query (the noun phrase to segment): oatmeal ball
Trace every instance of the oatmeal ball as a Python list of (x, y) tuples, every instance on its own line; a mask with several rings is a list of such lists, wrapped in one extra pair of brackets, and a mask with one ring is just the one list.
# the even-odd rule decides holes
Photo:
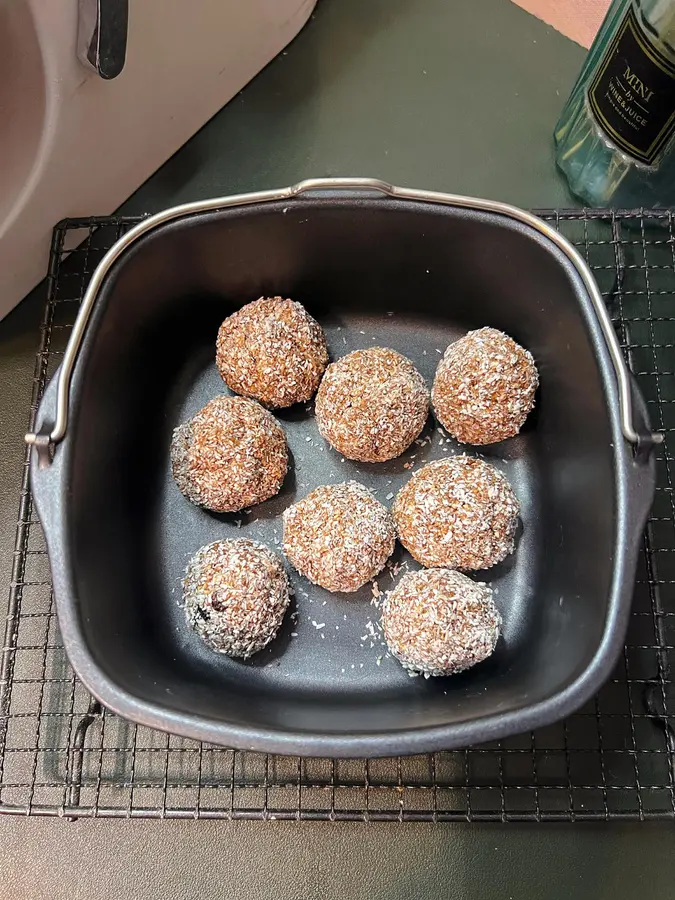
[(418, 562), (427, 567), (444, 567), (471, 570), (488, 568), (504, 560), (514, 549), (514, 538), (519, 512), (519, 504), (506, 478), (494, 467), (478, 459), (464, 455), (435, 461), (419, 469), (397, 494), (392, 511), (400, 541)]
[(447, 431), (460, 442), (478, 445), (495, 443), (518, 434), (534, 404), (535, 391), (538, 385), (538, 375), (532, 355), (504, 333), (492, 328), (481, 328), (468, 334), (448, 347), (437, 369), (432, 390), (432, 404), (437, 418)]
[(261, 299), (247, 304), (223, 321), (219, 329), (216, 346), (216, 363), (222, 377), (229, 388), (236, 393), (256, 399), (269, 408), (281, 408), (309, 400), (314, 394), (328, 362), (328, 350), (322, 328), (300, 303), (278, 297)]
[(428, 414), (429, 394), (422, 376), (407, 358), (390, 349), (375, 347), (352, 352), (329, 366), (322, 380), (316, 399), (316, 417), (320, 433), (333, 447), (347, 458), (365, 462), (381, 462), (397, 457), (406, 450), (422, 431)]
[(492, 591), (487, 585), (475, 582), (459, 572), (449, 569), (430, 569), (405, 574), (394, 590), (387, 594), (382, 606), (382, 626), (389, 649), (405, 668), (429, 676), (451, 675), (469, 668), (489, 657), (494, 650), (500, 634), (501, 618), (492, 598)]
[(288, 559), (297, 570), (311, 581), (332, 592), (354, 592), (381, 571), (395, 546), (395, 528), (388, 510), (361, 484), (353, 482), (318, 487), (283, 513), (283, 548)]
[(234, 512), (262, 502), (279, 492), (288, 468), (288, 451), (284, 432), (271, 414), (256, 402), (244, 398), (221, 395), (212, 400), (192, 418), (174, 430), (171, 448), (171, 463), (173, 477), (179, 489), (191, 502), (215, 512)]
[(232, 657), (247, 658), (265, 647), (275, 636), (281, 624), (290, 599), (288, 581), (281, 559), (262, 543), (244, 539), (216, 541), (199, 549), (188, 564), (183, 583), (183, 597), (185, 613), (189, 624), (212, 649)]

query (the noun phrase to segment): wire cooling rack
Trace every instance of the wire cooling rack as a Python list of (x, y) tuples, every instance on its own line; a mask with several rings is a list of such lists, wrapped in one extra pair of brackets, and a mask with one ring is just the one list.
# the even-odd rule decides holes
[[(640, 559), (632, 616), (624, 653), (610, 679), (597, 696), (568, 720), (537, 731), (464, 751), (366, 761), (283, 757), (223, 749), (132, 725), (104, 709), (89, 696), (68, 665), (58, 630), (43, 533), (35, 516), (28, 483), (28, 455), (25, 459), (6, 631), (0, 668), (0, 812), (64, 816), (429, 821), (634, 819), (675, 818), (675, 693), (672, 668), (675, 654), (675, 212), (548, 211), (542, 214), (579, 248), (591, 266), (609, 306), (628, 361), (647, 400), (653, 425), (665, 433), (666, 441), (657, 451), (658, 488)], [(94, 218), (64, 221), (55, 229), (47, 284), (48, 295), (36, 361), (29, 427), (47, 381), (60, 363), (85, 286), (102, 255), (138, 218)]]

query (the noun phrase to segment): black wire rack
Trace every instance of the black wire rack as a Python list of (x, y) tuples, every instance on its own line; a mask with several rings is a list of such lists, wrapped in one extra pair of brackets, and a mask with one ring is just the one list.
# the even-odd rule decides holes
[[(667, 438), (657, 453), (658, 488), (641, 555), (625, 651), (609, 681), (592, 701), (567, 720), (540, 730), (468, 750), (375, 760), (337, 760), (274, 756), (232, 750), (168, 735), (126, 722), (97, 704), (74, 675), (63, 650), (56, 617), (44, 538), (32, 504), (25, 456), (6, 629), (0, 668), (0, 812), (74, 817), (118, 817), (426, 821), (640, 819), (675, 819), (675, 693), (672, 668), (675, 653), (675, 212), (569, 211), (540, 213), (580, 249), (594, 272), (608, 304), (627, 359), (649, 405), (652, 422)], [(66, 220), (55, 229), (47, 283), (48, 295), (36, 359), (29, 427), (46, 384), (60, 362), (88, 280), (105, 251), (139, 219), (117, 217)]]

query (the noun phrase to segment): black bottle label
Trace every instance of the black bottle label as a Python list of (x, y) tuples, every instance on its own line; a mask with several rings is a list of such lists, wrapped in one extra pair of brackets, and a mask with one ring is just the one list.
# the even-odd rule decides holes
[(610, 44), (588, 89), (588, 102), (594, 115), (611, 140), (623, 151), (642, 163), (654, 166), (675, 131), (675, 65), (650, 41), (641, 28), (631, 5)]

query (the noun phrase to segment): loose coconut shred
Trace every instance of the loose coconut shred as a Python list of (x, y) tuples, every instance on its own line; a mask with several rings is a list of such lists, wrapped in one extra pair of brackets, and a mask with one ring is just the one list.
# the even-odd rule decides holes
[(400, 541), (418, 562), (427, 567), (445, 567), (470, 570), (484, 569), (501, 562), (514, 550), (514, 539), (519, 511), (519, 503), (506, 478), (494, 467), (478, 459), (463, 455), (435, 461), (418, 470), (397, 495), (392, 510)]
[(223, 321), (218, 333), (216, 347), (216, 363), (222, 377), (229, 388), (239, 394), (259, 400), (264, 405), (271, 408), (280, 408), (307, 401), (314, 395), (329, 359), (325, 337), (322, 328), (300, 303), (278, 297), (261, 299), (247, 304)]
[(271, 414), (256, 402), (244, 398), (221, 395), (212, 400), (192, 418), (175, 429), (171, 447), (172, 474), (179, 489), (191, 502), (216, 512), (234, 512), (262, 502), (279, 492), (288, 468), (288, 452), (284, 431)]
[(381, 462), (397, 457), (406, 450), (422, 431), (428, 415), (429, 393), (422, 377), (410, 360), (391, 349), (375, 347), (355, 351), (331, 364), (326, 371), (316, 396), (316, 418), (320, 433), (337, 450), (347, 458), (367, 462)]
[(475, 582), (459, 572), (448, 569), (429, 569), (406, 574), (393, 591), (387, 594), (382, 607), (382, 625), (389, 650), (408, 670), (430, 676), (450, 675), (467, 669), (486, 659), (494, 650), (500, 634), (501, 618), (492, 599), (492, 591), (487, 585)]
[(531, 353), (503, 333), (493, 328), (481, 328), (468, 334), (448, 347), (437, 369), (432, 391), (432, 401), (436, 417), (449, 433), (460, 442), (477, 445), (484, 445), (501, 441), (518, 434), (534, 404), (535, 393), (538, 385), (538, 373)]
[(275, 637), (290, 601), (288, 581), (281, 559), (261, 543), (244, 539), (218, 541), (202, 547), (189, 561), (183, 583), (183, 597), (186, 616), (189, 624), (212, 649), (232, 657), (247, 658), (264, 648)]
[(395, 546), (395, 529), (390, 513), (364, 486), (355, 481), (340, 484), (320, 486), (284, 512), (283, 548), (288, 559), (297, 570), (315, 584), (334, 592), (354, 592), (381, 571)]

